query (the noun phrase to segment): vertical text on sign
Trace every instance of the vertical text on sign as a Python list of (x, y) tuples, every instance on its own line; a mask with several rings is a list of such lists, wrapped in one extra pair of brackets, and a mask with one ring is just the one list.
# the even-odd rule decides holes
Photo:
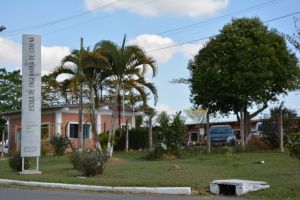
[(28, 94), (29, 100), (29, 111), (34, 111), (34, 74), (35, 60), (34, 55), (35, 51), (34, 46), (34, 37), (29, 37), (29, 88), (33, 88), (31, 89), (29, 89), (29, 96)]

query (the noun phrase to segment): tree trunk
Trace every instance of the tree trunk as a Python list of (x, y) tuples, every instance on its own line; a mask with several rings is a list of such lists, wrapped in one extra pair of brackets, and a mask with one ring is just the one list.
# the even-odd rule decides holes
[(279, 136), (280, 146), (280, 152), (284, 152), (283, 139), (283, 130), (282, 115), (282, 107), (284, 102), (282, 100), (282, 102), (279, 108), (279, 128), (280, 132)]
[(244, 106), (242, 106), (242, 108), (240, 110), (240, 127), (241, 143), (242, 149), (244, 152), (244, 141), (245, 143), (244, 138), (244, 134), (245, 136), (244, 131), (244, 121), (245, 123), (244, 116)]
[(128, 119), (126, 121), (126, 131), (125, 146), (125, 152), (127, 153), (128, 152), (129, 142), (128, 127), (128, 121), (130, 118), (129, 116)]
[(82, 142), (83, 134), (82, 129), (83, 131), (82, 126), (82, 119), (83, 121), (82, 116), (82, 89), (83, 91), (82, 83), (80, 83), (79, 88), (80, 86), (79, 102), (79, 111), (78, 126), (78, 147), (80, 152), (82, 149), (82, 145), (83, 147)]
[(208, 111), (206, 116), (207, 120), (206, 126), (207, 132), (207, 145), (208, 153), (210, 153), (210, 138), (209, 123), (209, 113)]
[(111, 144), (112, 136), (114, 136), (115, 132), (115, 128), (116, 122), (117, 112), (118, 104), (117, 97), (119, 88), (119, 84), (117, 82), (116, 86), (115, 91), (114, 107), (113, 105), (112, 116), (110, 126), (108, 142), (107, 147), (107, 153), (111, 156), (112, 156), (112, 152), (111, 149), (113, 148)]
[[(94, 129), (94, 142), (97, 150), (98, 148), (101, 152), (102, 150), (98, 134), (97, 128), (96, 113), (95, 109), (94, 94), (92, 88), (91, 90), (91, 107), (92, 117), (91, 115), (92, 120), (91, 120), (93, 131)], [(86, 135), (83, 137), (86, 138)], [(86, 142), (85, 140), (84, 142)]]
[(152, 151), (153, 151), (152, 145), (153, 146), (152, 131), (152, 118), (154, 117), (155, 113), (152, 113), (149, 118), (149, 150)]

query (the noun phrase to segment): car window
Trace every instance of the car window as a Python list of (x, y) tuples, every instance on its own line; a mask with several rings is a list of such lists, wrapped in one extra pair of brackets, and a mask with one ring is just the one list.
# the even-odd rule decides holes
[(210, 134), (232, 134), (232, 130), (231, 127), (211, 127), (210, 130)]
[(7, 144), (5, 147), (4, 145), (4, 148), (8, 148)]

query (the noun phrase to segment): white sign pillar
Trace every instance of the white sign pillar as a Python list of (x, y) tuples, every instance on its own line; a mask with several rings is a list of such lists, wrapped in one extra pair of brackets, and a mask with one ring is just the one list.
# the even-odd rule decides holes
[[(40, 154), (41, 128), (41, 35), (23, 35), (22, 38), (22, 123), (21, 146), (22, 168), (22, 172), (19, 174), (39, 174), (42, 173), (38, 171), (38, 162)], [(24, 164), (27, 158), (28, 161), (33, 170), (24, 170)], [(36, 157), (36, 168), (31, 162), (30, 157)]]

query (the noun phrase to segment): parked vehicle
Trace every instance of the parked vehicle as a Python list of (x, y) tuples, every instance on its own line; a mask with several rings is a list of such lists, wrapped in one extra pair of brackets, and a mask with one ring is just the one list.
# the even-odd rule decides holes
[[(8, 145), (4, 145), (3, 152), (4, 154), (8, 154)], [(2, 151), (2, 145), (0, 148), (0, 155)]]
[[(219, 146), (225, 145), (229, 145), (233, 146), (236, 145), (237, 140), (236, 136), (233, 131), (232, 127), (229, 125), (217, 125), (219, 126), (214, 126), (210, 127), (210, 142), (212, 146), (216, 146), (221, 145)], [(205, 138), (205, 142), (207, 142), (207, 135)]]
[(263, 123), (262, 122), (258, 122), (256, 125), (256, 126), (255, 130), (254, 135), (258, 135), (258, 136), (262, 137), (261, 132), (262, 134), (263, 128)]

